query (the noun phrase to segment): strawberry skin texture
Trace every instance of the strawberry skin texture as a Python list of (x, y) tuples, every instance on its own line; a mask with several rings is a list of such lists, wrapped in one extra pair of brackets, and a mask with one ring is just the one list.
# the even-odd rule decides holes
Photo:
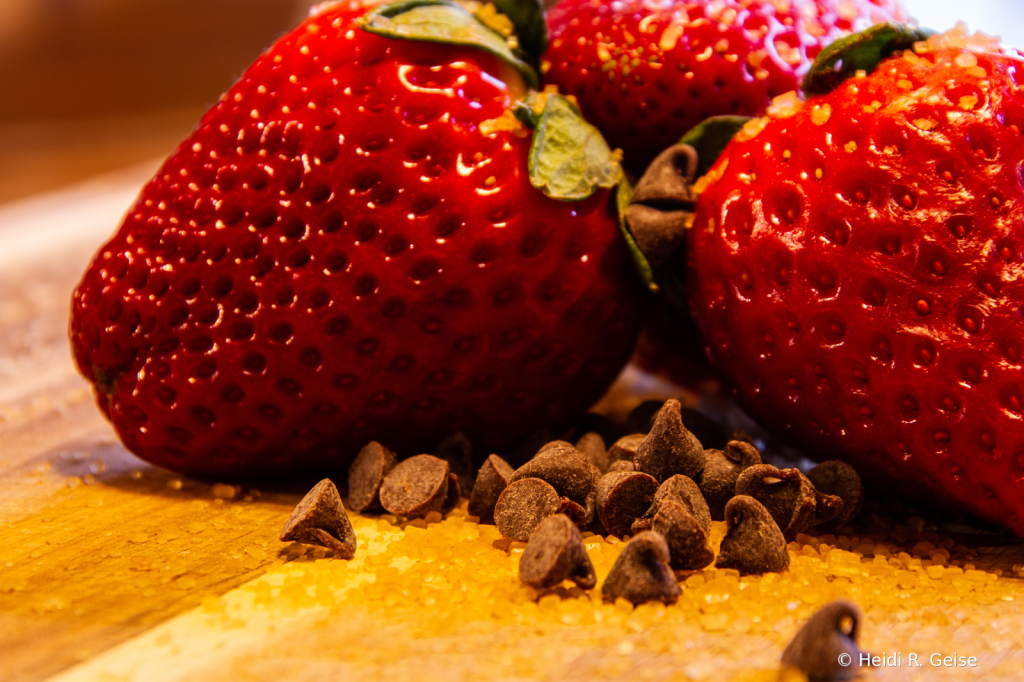
[(196, 475), (264, 476), (341, 468), (371, 438), (407, 455), (428, 449), (453, 430), (464, 430), (483, 450), (577, 415), (598, 398), (629, 357), (644, 303), (641, 283), (630, 262), (607, 189), (582, 202), (556, 202), (531, 186), (527, 172), (529, 130), (498, 129), (486, 136), (479, 129), (498, 119), (525, 89), (519, 76), (502, 62), (477, 49), (380, 37), (357, 28), (348, 5), (313, 16), (270, 48), (207, 114), (146, 187), (114, 237), (101, 249), (74, 293), (70, 334), (78, 367), (97, 387), (97, 401), (129, 449), (158, 466)]
[(595, 0), (563, 0), (549, 12), (550, 47), (545, 56), (545, 82), (557, 84), (563, 93), (575, 95), (587, 120), (599, 128), (611, 146), (622, 148), (626, 165), (639, 174), (659, 152), (678, 141), (686, 131), (712, 115), (761, 115), (773, 97), (795, 89), (820, 49), (838, 37), (903, 15), (894, 0), (705, 0), (652, 3), (648, 0), (623, 0), (612, 3)]
[(819, 458), (843, 457), (856, 467), (866, 482), (988, 518), (1024, 537), (1024, 320), (1024, 283), (1019, 276), (1024, 265), (1024, 137), (1024, 75), (1020, 58), (947, 46), (918, 55), (911, 53), (884, 61), (872, 75), (848, 79), (833, 92), (796, 107), (780, 107), (740, 132), (709, 172), (689, 238), (688, 282), (692, 306), (711, 355), (734, 385), (741, 404), (766, 426), (789, 434)]

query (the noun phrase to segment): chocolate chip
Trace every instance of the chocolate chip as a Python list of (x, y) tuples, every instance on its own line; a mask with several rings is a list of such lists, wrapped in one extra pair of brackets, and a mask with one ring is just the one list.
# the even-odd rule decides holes
[[(704, 448), (723, 448), (728, 440), (726, 432), (719, 423), (696, 410), (680, 406), (680, 418), (683, 424), (698, 440)], [(659, 413), (667, 401), (647, 400), (638, 405), (630, 414), (626, 422), (626, 433), (642, 433), (646, 434), (651, 431)]]
[(530, 536), (519, 565), (519, 576), (522, 581), (540, 590), (555, 587), (568, 578), (584, 589), (592, 589), (596, 584), (596, 575), (580, 534), (570, 518), (562, 514), (556, 514), (544, 518)]
[(494, 517), (498, 531), (504, 536), (513, 540), (525, 542), (543, 519), (558, 512), (561, 507), (561, 500), (556, 490), (549, 483), (537, 478), (522, 478), (510, 483), (500, 495), (495, 506)]
[(337, 488), (331, 480), (324, 479), (317, 484), (303, 497), (285, 523), (279, 537), (282, 542), (296, 541), (301, 543), (321, 545), (333, 551), (339, 559), (352, 559), (355, 553), (357, 544), (356, 536), (342, 504)]
[(513, 473), (513, 468), (503, 459), (497, 455), (491, 454), (478, 472), (469, 500), (468, 513), (473, 516), (479, 517), (483, 523), (492, 523), (495, 505), (500, 494), (506, 488)]
[(699, 488), (693, 480), (686, 476), (678, 474), (671, 477), (662, 483), (655, 494), (652, 506), (656, 509), (666, 500), (672, 500), (684, 506), (694, 517), (706, 533), (710, 535), (711, 519), (709, 510), (705, 500)]
[(621, 537), (630, 534), (633, 522), (650, 508), (659, 484), (652, 476), (639, 472), (606, 473), (598, 482), (596, 501), (598, 517), (608, 533)]
[(811, 527), (816, 527), (831, 522), (841, 514), (843, 510), (843, 500), (837, 496), (825, 494), (815, 488), (810, 481), (805, 475), (801, 474), (814, 489), (815, 503), (815, 509), (811, 523)]
[(723, 450), (713, 449), (706, 450), (707, 460), (698, 482), (699, 487), (707, 503), (712, 519), (720, 521), (724, 520), (724, 509), (728, 501), (735, 493), (736, 482), (742, 470), (761, 463), (760, 453), (754, 446), (743, 441), (734, 440), (729, 442)]
[(624, 461), (633, 462), (637, 448), (641, 445), (646, 438), (646, 434), (636, 433), (622, 437), (614, 442), (608, 451), (607, 460), (610, 466), (619, 461)]
[(575, 448), (585, 456), (599, 471), (603, 472), (607, 470), (608, 466), (608, 455), (604, 440), (597, 432), (588, 432), (581, 437), (576, 443)]
[(815, 519), (816, 497), (813, 485), (796, 469), (780, 469), (768, 464), (753, 465), (742, 471), (737, 479), (735, 495), (748, 495), (758, 500), (769, 512), (782, 532), (792, 537), (812, 527)]
[(606, 578), (602, 587), (603, 601), (612, 602), (619, 598), (623, 598), (636, 605), (651, 601), (661, 601), (667, 604), (671, 604), (677, 601), (682, 591), (670, 567), (670, 550), (665, 540), (658, 532), (646, 531), (635, 536), (626, 545), (620, 553)]
[(588, 519), (588, 511), (585, 507), (573, 501), (566, 497), (560, 497), (561, 505), (556, 513), (566, 515), (574, 523), (578, 526), (582, 527), (588, 525), (592, 519)]
[(575, 450), (574, 446), (570, 443), (564, 440), (550, 440), (537, 449), (531, 460), (543, 454), (554, 451), (565, 450)]
[(379, 492), (384, 478), (399, 463), (396, 454), (376, 441), (372, 441), (362, 448), (350, 466), (348, 478), (348, 496), (349, 504), (353, 510), (362, 512), (380, 507)]
[(423, 517), (431, 511), (442, 511), (448, 494), (449, 474), (449, 466), (447, 462), (431, 455), (421, 454), (402, 461), (386, 476), (380, 491), (380, 501), (384, 508), (391, 513), (408, 517)]
[(817, 490), (824, 494), (838, 496), (842, 501), (842, 510), (834, 519), (822, 528), (822, 530), (838, 530), (859, 512), (863, 498), (863, 487), (860, 477), (852, 467), (844, 462), (837, 460), (832, 460), (820, 464), (808, 471), (807, 476)]
[(629, 472), (637, 471), (634, 464), (631, 460), (618, 460), (610, 465), (608, 468), (608, 473)]
[(730, 568), (738, 570), (742, 574), (757, 574), (782, 571), (789, 566), (789, 558), (786, 542), (781, 531), (769, 512), (762, 504), (752, 497), (738, 494), (730, 500), (725, 511), (727, 530), (721, 544), (715, 566), (719, 568)]
[(705, 465), (705, 456), (703, 448), (695, 436), (686, 429), (681, 420), (679, 400), (671, 399), (666, 402), (660, 411), (649, 434), (637, 449), (633, 460), (638, 470), (651, 475), (659, 481), (663, 481), (675, 474), (682, 474), (692, 478), (699, 475)]
[(715, 558), (714, 553), (709, 543), (708, 534), (687, 508), (673, 500), (669, 499), (662, 502), (652, 520), (651, 530), (661, 534), (665, 538), (670, 550), (670, 566), (675, 570), (695, 570), (704, 568), (713, 562)]
[(585, 504), (586, 498), (595, 487), (600, 473), (588, 459), (570, 444), (562, 441), (557, 441), (542, 448), (535, 457), (515, 471), (511, 477), (510, 482), (526, 478), (537, 478), (545, 481), (552, 485), (560, 496), (565, 496), (581, 505)]
[(858, 665), (850, 665), (847, 661), (859, 662), (861, 652), (857, 644), (859, 624), (862, 617), (859, 607), (849, 602), (841, 600), (827, 604), (810, 617), (783, 652), (782, 665), (802, 671), (810, 680), (819, 681), (845, 680), (853, 678), (859, 669)]
[(462, 432), (454, 432), (448, 436), (435, 448), (433, 455), (448, 462), (451, 473), (455, 473), (459, 480), (460, 488), (469, 491), (473, 489), (475, 468), (473, 464), (472, 453), (472, 446), (468, 438)]

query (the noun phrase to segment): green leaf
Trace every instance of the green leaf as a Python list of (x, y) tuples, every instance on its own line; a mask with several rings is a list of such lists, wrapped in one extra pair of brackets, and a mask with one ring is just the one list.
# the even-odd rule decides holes
[(613, 188), (623, 177), (621, 167), (599, 131), (584, 120), (578, 108), (563, 95), (549, 94), (534, 132), (529, 155), (528, 168), (532, 185), (552, 198), (569, 201), (578, 201), (590, 197), (598, 188)]
[(496, 56), (515, 67), (530, 87), (537, 88), (538, 80), (536, 72), (525, 62), (517, 57), (504, 37), (488, 27), (459, 5), (449, 0), (404, 0), (374, 8), (358, 20), (365, 31), (387, 37), (476, 47)]
[(627, 179), (623, 177), (618, 186), (615, 199), (620, 229), (625, 239), (629, 252), (640, 275), (645, 284), (651, 292), (658, 292), (659, 288), (656, 282), (652, 268), (630, 232), (626, 218), (626, 210), (630, 204), (632, 196), (632, 187)]
[(836, 40), (819, 53), (802, 82), (802, 90), (808, 94), (824, 94), (833, 90), (841, 83), (852, 76), (860, 69), (871, 74), (881, 61), (899, 50), (911, 49), (915, 42), (926, 40), (934, 31), (893, 22), (875, 25), (861, 32)]
[(515, 27), (515, 34), (518, 39), (519, 47), (534, 60), (539, 60), (542, 54), (546, 51), (548, 44), (548, 32), (543, 3), (539, 0), (492, 0), (498, 12), (508, 17)]
[(698, 156), (697, 169), (694, 178), (704, 176), (718, 158), (731, 139), (752, 118), (743, 116), (723, 115), (707, 118), (689, 131), (682, 137), (679, 143), (688, 145), (694, 148)]

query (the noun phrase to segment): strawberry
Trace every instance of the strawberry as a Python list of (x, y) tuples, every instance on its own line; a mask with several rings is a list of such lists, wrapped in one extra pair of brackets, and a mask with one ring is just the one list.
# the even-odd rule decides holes
[(679, 140), (685, 132), (712, 115), (761, 115), (772, 98), (795, 89), (820, 49), (837, 38), (875, 23), (903, 18), (896, 0), (712, 0), (653, 2), (649, 0), (619, 0), (612, 3), (589, 0), (562, 0), (549, 14), (551, 46), (544, 59), (545, 81), (558, 85), (561, 91), (575, 95), (586, 118), (602, 131), (612, 146), (623, 148), (627, 167), (642, 171), (660, 151)]
[[(995, 41), (958, 30), (920, 42), (871, 69), (854, 53), (833, 55), (807, 90), (829, 90), (837, 76), (850, 76), (831, 91), (802, 101), (788, 95), (738, 133), (704, 179), (689, 240), (687, 280), (692, 306), (711, 355), (733, 384), (740, 403), (765, 425), (787, 433), (818, 457), (842, 456), (869, 482), (996, 521), (1024, 537), (1024, 319), (1024, 284), (1019, 276), (1024, 263), (1024, 58)], [(839, 56), (845, 67), (837, 73), (827, 66)]]
[[(612, 190), (622, 173), (607, 146), (563, 96), (526, 94), (534, 73), (508, 32), (510, 21), (487, 5), (478, 18), (448, 0), (416, 0), (377, 8), (365, 16), (349, 3), (326, 6), (276, 43), (250, 67), (146, 185), (115, 236), (102, 247), (74, 293), (70, 334), (78, 368), (95, 385), (97, 401), (129, 449), (158, 466), (199, 475), (271, 475), (342, 467), (370, 439), (407, 454), (430, 449), (450, 431), (463, 431), (485, 451), (580, 413), (602, 393), (628, 358), (643, 310), (643, 291), (621, 238)], [(543, 44), (528, 22), (544, 24), (539, 9), (527, 17), (524, 46)]]

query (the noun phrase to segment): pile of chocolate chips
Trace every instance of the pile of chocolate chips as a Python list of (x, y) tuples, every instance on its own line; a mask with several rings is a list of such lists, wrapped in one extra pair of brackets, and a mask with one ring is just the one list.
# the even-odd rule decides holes
[[(787, 569), (789, 562), (786, 540), (816, 527), (831, 531), (840, 528), (859, 511), (863, 493), (859, 477), (851, 467), (839, 461), (824, 462), (804, 474), (796, 469), (780, 469), (765, 463), (750, 437), (739, 431), (730, 438), (719, 424), (673, 400), (643, 402), (629, 415), (623, 433), (604, 417), (590, 413), (562, 435), (575, 442), (538, 435), (517, 451), (488, 457), (475, 472), (470, 442), (461, 434), (452, 434), (431, 454), (421, 454), (399, 462), (396, 454), (374, 441), (362, 449), (349, 469), (348, 498), (351, 509), (362, 512), (382, 509), (407, 518), (448, 511), (458, 503), (462, 490), (470, 490), (468, 512), (485, 523), (493, 522), (504, 537), (527, 543), (520, 569), (521, 580), (539, 589), (553, 588), (568, 578), (584, 589), (594, 588), (593, 568), (583, 548), (580, 531), (630, 538), (601, 588), (605, 600), (624, 598), (636, 604), (656, 599), (671, 604), (681, 593), (674, 571), (697, 570), (712, 564), (748, 575)], [(716, 558), (709, 541), (712, 520), (725, 521), (728, 527)]]

